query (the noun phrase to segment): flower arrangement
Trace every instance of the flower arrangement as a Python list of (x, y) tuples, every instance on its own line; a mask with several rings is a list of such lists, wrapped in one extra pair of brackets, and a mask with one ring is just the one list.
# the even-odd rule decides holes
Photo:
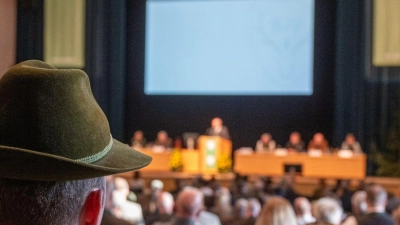
[(229, 153), (223, 153), (218, 157), (217, 164), (218, 170), (221, 174), (222, 173), (230, 172), (232, 168), (232, 161), (231, 157)]
[(172, 151), (172, 152), (170, 156), (169, 163), (169, 167), (170, 167), (172, 171), (182, 171), (183, 165), (182, 153), (181, 153), (180, 149), (176, 148)]

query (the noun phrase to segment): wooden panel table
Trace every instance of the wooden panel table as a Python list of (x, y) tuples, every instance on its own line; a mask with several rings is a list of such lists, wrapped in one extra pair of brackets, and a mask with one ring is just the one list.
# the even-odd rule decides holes
[[(170, 167), (169, 166), (169, 161), (171, 153), (170, 151), (160, 152), (155, 152), (149, 149), (142, 149), (141, 152), (152, 157), (153, 159), (151, 163), (146, 167), (142, 168), (141, 171), (162, 172), (166, 172), (171, 171)], [(198, 151), (190, 150), (182, 150), (183, 172), (195, 174), (199, 173), (199, 153)]]
[(366, 155), (355, 155), (350, 158), (343, 158), (339, 157), (335, 154), (329, 155), (323, 155), (320, 157), (311, 157), (305, 153), (292, 153), (285, 156), (279, 156), (270, 153), (256, 154), (242, 154), (239, 152), (235, 152), (235, 160), (234, 171), (241, 174), (252, 175), (282, 176), (285, 172), (285, 165), (301, 165), (302, 171), (302, 176), (308, 177), (325, 178), (359, 179), (365, 178), (366, 174)]

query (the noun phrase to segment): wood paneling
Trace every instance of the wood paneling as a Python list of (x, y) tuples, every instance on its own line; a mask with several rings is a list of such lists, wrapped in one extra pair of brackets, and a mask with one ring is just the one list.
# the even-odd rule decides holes
[(15, 64), (16, 52), (16, 21), (17, 4), (17, 0), (1, 0), (0, 3), (0, 77), (12, 66)]

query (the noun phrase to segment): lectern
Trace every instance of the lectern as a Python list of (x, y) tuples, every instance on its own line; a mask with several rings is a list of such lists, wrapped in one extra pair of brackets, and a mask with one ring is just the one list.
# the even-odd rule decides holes
[(217, 174), (218, 172), (217, 160), (221, 154), (228, 154), (230, 157), (232, 150), (232, 141), (216, 136), (200, 136), (198, 140), (198, 145), (200, 153), (200, 172), (203, 174)]

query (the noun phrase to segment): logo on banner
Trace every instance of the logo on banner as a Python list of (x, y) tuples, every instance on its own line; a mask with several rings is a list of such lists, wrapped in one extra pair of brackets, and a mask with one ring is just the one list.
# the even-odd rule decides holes
[(205, 161), (207, 169), (208, 168), (215, 168), (217, 167), (216, 162), (217, 164), (216, 151), (216, 144), (214, 140), (208, 140), (206, 143)]

